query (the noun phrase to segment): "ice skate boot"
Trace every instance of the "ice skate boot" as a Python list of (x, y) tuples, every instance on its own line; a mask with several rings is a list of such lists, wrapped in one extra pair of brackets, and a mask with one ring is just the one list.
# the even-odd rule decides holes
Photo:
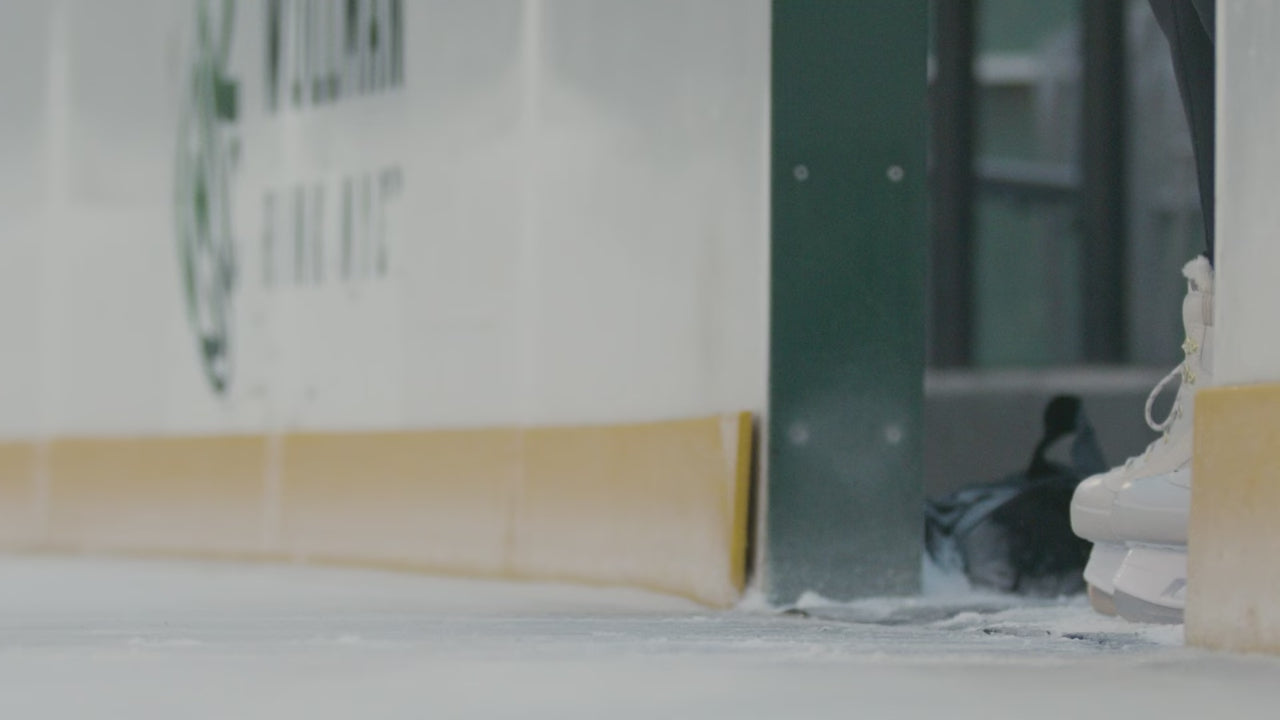
[[(1195, 391), (1210, 383), (1212, 368), (1212, 312), (1213, 268), (1205, 257), (1198, 257), (1184, 266), (1183, 273), (1189, 284), (1183, 304), (1183, 320), (1186, 337), (1183, 347), (1185, 360), (1156, 386), (1147, 401), (1145, 414), (1148, 424), (1162, 435), (1150, 444), (1144, 452), (1107, 472), (1087, 479), (1079, 485), (1073, 497), (1071, 512), (1072, 529), (1076, 534), (1095, 543), (1084, 573), (1092, 605), (1101, 613), (1116, 614), (1115, 581), (1131, 550), (1128, 541), (1135, 538), (1112, 514), (1118, 496), (1137, 481), (1150, 478), (1165, 482), (1181, 471), (1189, 485)], [(1170, 414), (1158, 424), (1152, 416), (1152, 405), (1163, 389), (1177, 379), (1180, 383)]]

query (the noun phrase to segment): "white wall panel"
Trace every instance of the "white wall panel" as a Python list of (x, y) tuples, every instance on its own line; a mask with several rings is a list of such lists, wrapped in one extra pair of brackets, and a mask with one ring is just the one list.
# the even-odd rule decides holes
[[(180, 200), (193, 198), (180, 130), (200, 59), (197, 4), (156, 0), (14, 3), (0, 32), (0, 87), (9, 99), (0, 140), (0, 319), (7, 331), (0, 355), (0, 430), (5, 436), (255, 432), (279, 429), (357, 429), (633, 421), (741, 409), (762, 410), (765, 398), (769, 5), (763, 0), (639, 3), (616, 0), (356, 2), (361, 32), (345, 35), (345, 2), (284, 1), (275, 43), (267, 2), (235, 2), (223, 74), (235, 88), (235, 116), (210, 126), (227, 184), (210, 189), (210, 209), (224, 203), (235, 271), (229, 298), (228, 385), (219, 393), (206, 378), (184, 300), (179, 245)], [(213, 64), (225, 3), (208, 2), (206, 60)], [(375, 35), (401, 51), (344, 55), (349, 40), (364, 48)], [(298, 67), (322, 68), (296, 87)]]
[(1280, 205), (1277, 201), (1276, 177), (1280, 163), (1280, 140), (1275, 122), (1280, 118), (1280, 93), (1275, 92), (1280, 54), (1275, 38), (1280, 30), (1280, 5), (1264, 0), (1233, 0), (1220, 3), (1218, 20), (1217, 201), (1215, 384), (1236, 384), (1280, 381), (1280, 333), (1276, 333), (1276, 308), (1280, 303), (1280, 285), (1275, 277), (1280, 265)]

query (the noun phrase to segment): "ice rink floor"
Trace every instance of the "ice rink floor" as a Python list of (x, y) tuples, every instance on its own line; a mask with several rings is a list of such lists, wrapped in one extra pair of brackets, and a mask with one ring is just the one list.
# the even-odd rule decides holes
[(1093, 615), (1083, 603), (1018, 603), (969, 595), (869, 601), (843, 606), (806, 605), (802, 612), (781, 613), (748, 601), (746, 609), (716, 613), (677, 599), (626, 591), (452, 579), (334, 568), (85, 558), (0, 556), (0, 718), (948, 718), (1141, 718), (1280, 717), (1280, 659), (1214, 655), (1182, 647), (1181, 627), (1135, 626)]

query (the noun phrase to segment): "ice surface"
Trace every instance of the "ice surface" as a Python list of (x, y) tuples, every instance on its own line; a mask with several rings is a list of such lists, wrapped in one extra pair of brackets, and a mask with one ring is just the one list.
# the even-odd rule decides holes
[(544, 718), (790, 718), (794, 717), (993, 718), (1203, 717), (1229, 709), (1233, 717), (1273, 717), (1280, 704), (1280, 660), (1208, 654), (1182, 647), (1180, 627), (1137, 626), (1094, 615), (1082, 601), (1026, 602), (962, 592), (916, 599), (883, 599), (838, 606), (813, 597), (787, 614), (756, 603), (734, 612), (716, 613), (678, 599), (621, 590), (491, 582), (329, 568), (84, 558), (0, 556), (0, 717), (7, 718)]

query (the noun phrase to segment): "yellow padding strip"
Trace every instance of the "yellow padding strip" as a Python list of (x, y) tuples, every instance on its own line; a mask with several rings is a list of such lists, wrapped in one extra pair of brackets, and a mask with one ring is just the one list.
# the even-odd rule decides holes
[(282, 450), (280, 536), (285, 551), (296, 556), (314, 555), (348, 560), (416, 564), (444, 571), (497, 575), (505, 571), (506, 541), (511, 482), (518, 477), (521, 461), (520, 431), (480, 430), (338, 435), (305, 435), (285, 437)]
[(286, 558), (489, 576), (632, 585), (679, 594), (719, 607), (736, 602), (744, 583), (752, 449), (751, 415), (743, 413), (689, 420), (595, 427), (356, 433), (318, 433), (271, 436), (87, 439), (54, 440), (44, 451), (33, 443), (0, 444), (0, 542), (5, 547), (254, 558)]
[(723, 605), (736, 598), (737, 566), (745, 560), (735, 556), (734, 538), (746, 530), (735, 526), (736, 496), (739, 491), (739, 419), (726, 419), (730, 426), (698, 420), (616, 428), (540, 429), (526, 433), (525, 476), (517, 502), (512, 548), (512, 570), (530, 577), (583, 577), (686, 594)]
[(34, 545), (42, 530), (42, 508), (44, 504), (39, 486), (38, 447), (31, 443), (0, 443), (0, 543), (7, 547), (24, 548)]
[(221, 554), (239, 554), (263, 551), (262, 532), (265, 509), (263, 475), (267, 441), (261, 436), (190, 438), (64, 439), (51, 442), (47, 461), (48, 495), (46, 542), (53, 547), (93, 550), (138, 549)]
[(1223, 650), (1280, 652), (1280, 526), (1280, 384), (1209, 388), (1196, 394), (1192, 496), (1189, 541), (1186, 633), (1188, 644)]

